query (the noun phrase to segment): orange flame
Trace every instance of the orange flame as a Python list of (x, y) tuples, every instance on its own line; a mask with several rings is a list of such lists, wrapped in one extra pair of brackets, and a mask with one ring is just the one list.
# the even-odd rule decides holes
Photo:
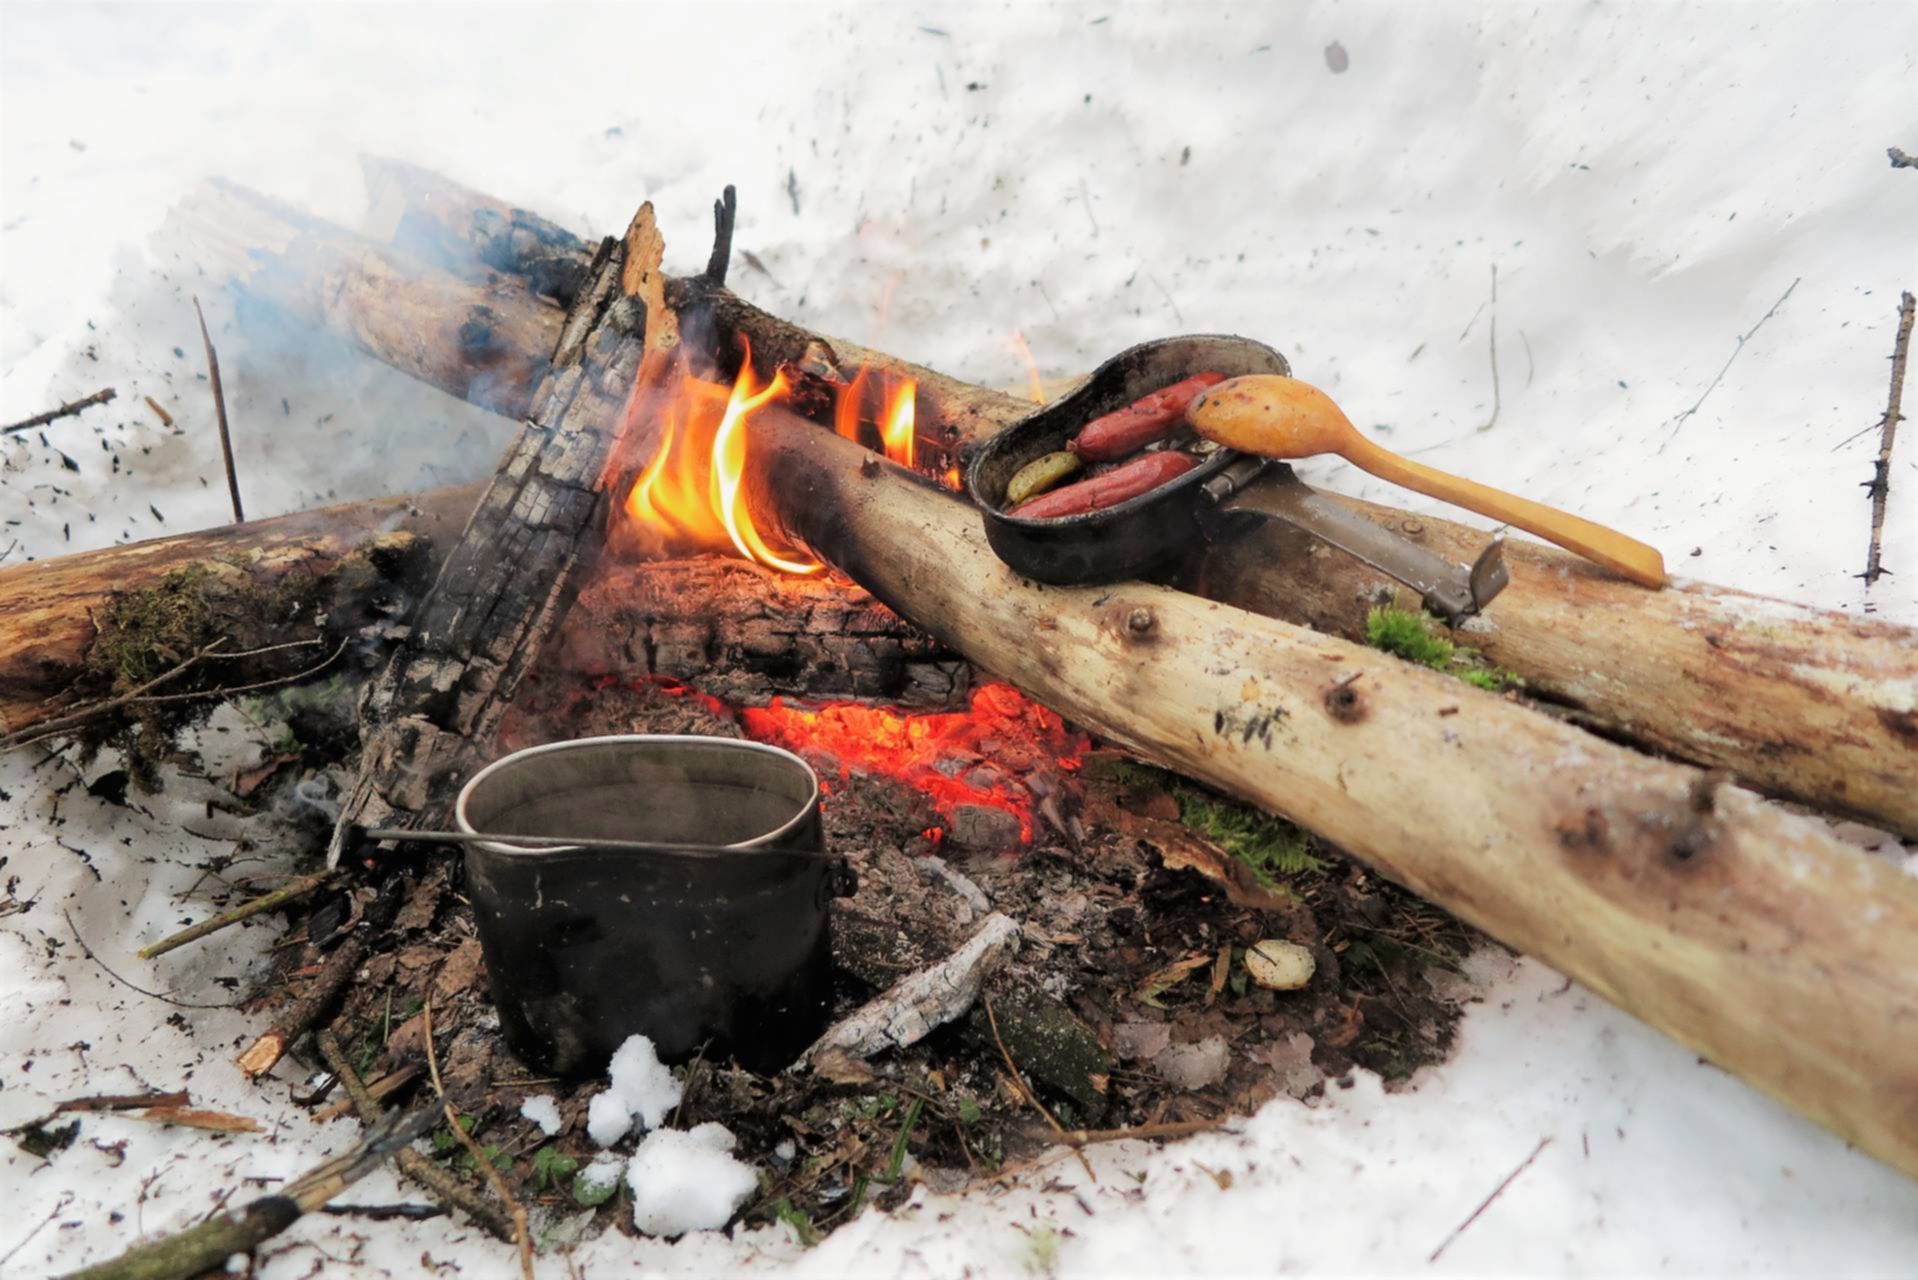
[[(641, 550), (654, 555), (712, 552), (736, 555), (787, 573), (803, 575), (819, 572), (824, 565), (791, 549), (773, 547), (758, 530), (747, 507), (743, 483), (755, 412), (790, 399), (790, 388), (780, 372), (763, 386), (757, 385), (748, 350), (732, 389), (674, 370), (653, 387), (637, 388), (631, 414), (658, 413), (660, 445), (628, 495), (624, 508), (638, 531)], [(863, 366), (851, 382), (837, 389), (833, 429), (846, 438), (867, 443), (866, 422), (873, 422), (886, 457), (909, 467), (915, 462), (916, 381), (874, 376)], [(868, 418), (869, 390), (876, 381), (883, 389), (876, 418)]]
[(687, 375), (669, 376), (660, 388), (640, 391), (660, 404), (660, 445), (628, 496), (625, 509), (638, 527), (645, 550), (658, 554), (680, 551), (732, 551), (742, 557), (796, 575), (820, 572), (824, 564), (772, 547), (759, 532), (746, 507), (742, 490), (752, 412), (786, 397), (785, 381), (777, 376), (764, 387), (755, 387), (751, 361), (746, 359), (731, 390)]
[(1043, 382), (1035, 360), (1026, 339), (1021, 331), (1014, 329), (1010, 336), (1010, 346), (1023, 363), (1027, 372), (1030, 398), (1034, 403), (1042, 405), (1046, 403)]

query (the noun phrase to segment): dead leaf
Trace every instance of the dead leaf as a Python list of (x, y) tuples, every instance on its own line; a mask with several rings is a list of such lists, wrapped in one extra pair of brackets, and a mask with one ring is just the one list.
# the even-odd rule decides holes
[(477, 938), (467, 938), (447, 957), (434, 983), (435, 998), (449, 998), (465, 992), (473, 987), (483, 967), (483, 960), (480, 943)]
[(1157, 998), (1190, 976), (1193, 972), (1211, 962), (1212, 958), (1208, 953), (1198, 952), (1184, 958), (1150, 975), (1134, 998), (1152, 1007), (1163, 1007)]
[(298, 763), (301, 757), (296, 754), (281, 754), (270, 757), (254, 767), (235, 771), (230, 789), (237, 798), (246, 799), (290, 764)]
[(1205, 1002), (1208, 1006), (1212, 1005), (1223, 990), (1229, 977), (1231, 964), (1232, 946), (1228, 943), (1222, 944), (1215, 958), (1208, 991)]
[(811, 1060), (813, 1073), (835, 1084), (852, 1085), (868, 1083), (875, 1078), (875, 1074), (867, 1063), (850, 1055), (843, 1049), (829, 1047), (814, 1055)]

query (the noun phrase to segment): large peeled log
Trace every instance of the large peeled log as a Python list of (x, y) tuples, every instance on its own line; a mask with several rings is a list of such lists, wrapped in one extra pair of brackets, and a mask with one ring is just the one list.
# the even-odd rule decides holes
[(1347, 641), (1149, 584), (1053, 589), (1018, 577), (992, 555), (975, 513), (960, 499), (790, 415), (769, 411), (756, 420), (749, 480), (754, 510), (979, 665), (1098, 732), (1307, 827), (1501, 940), (1552, 964), (1663, 1031), (1907, 1173), (1918, 1173), (1918, 921), (1918, 882), (1832, 838), (1818, 822), (1784, 813), (1712, 773), (1648, 758), (1514, 703)]

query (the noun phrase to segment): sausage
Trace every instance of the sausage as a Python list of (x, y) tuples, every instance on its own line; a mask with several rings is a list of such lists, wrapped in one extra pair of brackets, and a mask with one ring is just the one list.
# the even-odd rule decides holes
[(1103, 510), (1153, 490), (1198, 466), (1198, 460), (1190, 454), (1168, 450), (1148, 453), (1094, 477), (1051, 491), (1011, 509), (1008, 515), (1026, 519), (1053, 519)]
[(1061, 480), (1082, 468), (1083, 464), (1079, 456), (1067, 451), (1061, 451), (1045, 455), (1020, 469), (1008, 483), (1005, 496), (1006, 505), (1015, 506), (1055, 487)]
[(1206, 388), (1225, 380), (1225, 374), (1208, 371), (1194, 375), (1148, 395), (1121, 409), (1105, 415), (1088, 424), (1068, 443), (1071, 450), (1087, 461), (1110, 461), (1122, 458), (1149, 444), (1169, 437), (1177, 428), (1190, 404)]

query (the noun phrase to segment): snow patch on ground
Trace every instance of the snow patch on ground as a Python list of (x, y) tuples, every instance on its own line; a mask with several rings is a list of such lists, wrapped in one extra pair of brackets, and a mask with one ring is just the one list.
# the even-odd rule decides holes
[[(227, 509), (190, 296), (199, 293), (219, 346), (250, 514), (484, 475), (513, 427), (305, 335), (238, 313), (161, 234), (167, 212), (202, 176), (224, 175), (348, 224), (364, 211), (356, 153), (400, 154), (594, 235), (623, 227), (640, 198), (656, 202), (673, 271), (703, 264), (713, 194), (739, 184), (736, 287), (773, 311), (992, 385), (1024, 385), (1011, 334), (1022, 331), (1047, 378), (1081, 372), (1129, 343), (1177, 332), (1232, 331), (1269, 340), (1390, 448), (1621, 527), (1660, 546), (1676, 570), (1745, 591), (1918, 623), (1918, 448), (1896, 452), (1884, 560), (1899, 574), (1864, 593), (1865, 500), (1900, 287), (1911, 287), (1918, 177), (1887, 167), (1885, 146), (1913, 147), (1918, 11), (1906, 4), (1581, 6), (1427, 4), (968, 6), (890, 5), (540, 9), (0, 5), (0, 422), (114, 385), (116, 402), (0, 445), (0, 555), (36, 557), (223, 522)], [(586, 1273), (805, 1275), (1396, 1272), (1902, 1274), (1918, 1244), (1918, 1189), (1538, 964), (1484, 956), (1455, 1058), (1392, 1095), (1362, 1073), (1311, 1109), (1281, 1098), (1236, 1129), (1155, 1150), (1129, 1143), (1050, 1163), (1011, 1189), (916, 1197), (890, 1217), (868, 1210), (808, 1252), (780, 1226), (659, 1241), (609, 1234), (580, 1248)], [(210, 911), (216, 885), (285, 869), (269, 826), (214, 810), (224, 764), (120, 808), (84, 790), (108, 768), (30, 752), (0, 758), (0, 881), (23, 908), (0, 916), (0, 1128), (80, 1094), (188, 1086), (197, 1104), (253, 1116), (267, 1133), (220, 1138), (99, 1114), (45, 1164), (0, 1142), (6, 1274), (57, 1274), (201, 1218), (217, 1193), (294, 1176), (357, 1140), (354, 1122), (317, 1123), (293, 1101), (313, 1068), (291, 1060), (255, 1084), (231, 1060), (260, 1027), (237, 1007), (277, 931), (261, 920), (149, 962), (132, 952)], [(504, 1273), (509, 1253), (456, 1220), (369, 1223), (309, 1218), (266, 1252), (261, 1275)], [(1337, 464), (1308, 464), (1308, 481), (1418, 509), (1432, 505)], [(224, 711), (201, 737), (249, 765), (263, 729)], [(1430, 1253), (1546, 1138), (1533, 1164), (1429, 1267)], [(416, 1198), (388, 1169), (355, 1188), (360, 1204)]]
[(634, 1221), (639, 1230), (655, 1236), (677, 1237), (692, 1231), (714, 1230), (723, 1227), (758, 1187), (757, 1172), (731, 1155), (736, 1139), (722, 1124), (707, 1122), (689, 1130), (655, 1129), (642, 1140), (627, 1167), (625, 1178), (634, 1198)]

